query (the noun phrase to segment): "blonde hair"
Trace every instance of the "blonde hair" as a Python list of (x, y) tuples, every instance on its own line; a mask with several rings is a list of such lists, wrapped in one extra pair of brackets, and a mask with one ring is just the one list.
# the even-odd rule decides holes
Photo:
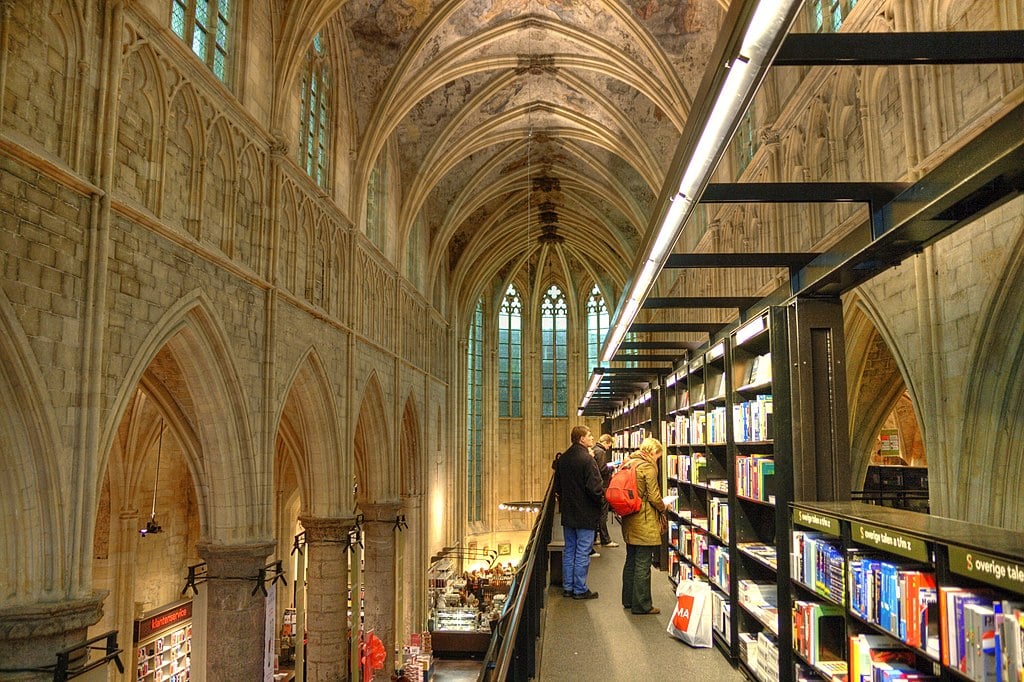
[(640, 452), (654, 454), (660, 456), (664, 454), (664, 446), (659, 440), (653, 437), (646, 437), (641, 443), (638, 449)]

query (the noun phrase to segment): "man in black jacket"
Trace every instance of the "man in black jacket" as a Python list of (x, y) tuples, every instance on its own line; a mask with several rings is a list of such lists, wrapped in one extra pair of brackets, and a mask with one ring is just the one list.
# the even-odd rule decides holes
[[(607, 490), (613, 470), (610, 465), (613, 440), (612, 436), (608, 434), (602, 434), (593, 448), (594, 458), (601, 473), (603, 490)], [(606, 499), (602, 498), (602, 505), (599, 524), (598, 535), (599, 544), (609, 548), (618, 547), (618, 543), (613, 542), (610, 536), (608, 528), (608, 515), (609, 507)]]
[(580, 425), (573, 428), (571, 434), (572, 444), (555, 462), (555, 492), (558, 496), (565, 547), (563, 553), (563, 596), (571, 596), (576, 599), (592, 599), (598, 597), (598, 593), (590, 590), (587, 583), (591, 551), (600, 520), (601, 503), (604, 498), (601, 476), (596, 462), (590, 452), (595, 440), (589, 427)]

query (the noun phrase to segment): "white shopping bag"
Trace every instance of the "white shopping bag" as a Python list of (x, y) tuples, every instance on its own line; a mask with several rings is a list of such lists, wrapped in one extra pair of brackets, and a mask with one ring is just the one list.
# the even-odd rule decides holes
[(711, 621), (710, 586), (705, 582), (697, 580), (681, 580), (676, 591), (677, 601), (666, 631), (673, 636), (694, 647), (712, 647), (712, 626)]

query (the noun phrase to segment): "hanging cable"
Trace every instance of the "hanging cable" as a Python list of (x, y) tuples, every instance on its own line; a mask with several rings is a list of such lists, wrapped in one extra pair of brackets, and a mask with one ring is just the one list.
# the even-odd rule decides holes
[(160, 428), (158, 438), (158, 448), (151, 513), (151, 517), (147, 522), (145, 528), (140, 529), (140, 534), (144, 539), (147, 535), (162, 532), (161, 526), (156, 523), (155, 515), (158, 491), (160, 466), (162, 453), (162, 442), (165, 425), (162, 416), (160, 422)]

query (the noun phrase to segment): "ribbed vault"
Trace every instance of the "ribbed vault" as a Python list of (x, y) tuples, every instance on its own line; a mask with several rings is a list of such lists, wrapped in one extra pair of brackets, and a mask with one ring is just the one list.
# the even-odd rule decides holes
[[(516, 277), (517, 269), (546, 262), (545, 269), (562, 281), (590, 280), (621, 288), (645, 230), (725, 9), (714, 0), (655, 3), (637, 0), (585, 2), (530, 0), (423, 0), (323, 2), (302, 0), (280, 8), (280, 45), (276, 76), (282, 87), (294, 80), (313, 35), (335, 17), (343, 24), (347, 111), (354, 129), (344, 145), (351, 153), (351, 214), (356, 222), (365, 214), (366, 188), (378, 158), (389, 158), (389, 255), (400, 267), (412, 242), (427, 274), (424, 291), (446, 286), (457, 309), (496, 281)], [(584, 272), (558, 272), (578, 265)], [(586, 271), (596, 261), (600, 272)], [(411, 230), (423, 230), (410, 242)]]

